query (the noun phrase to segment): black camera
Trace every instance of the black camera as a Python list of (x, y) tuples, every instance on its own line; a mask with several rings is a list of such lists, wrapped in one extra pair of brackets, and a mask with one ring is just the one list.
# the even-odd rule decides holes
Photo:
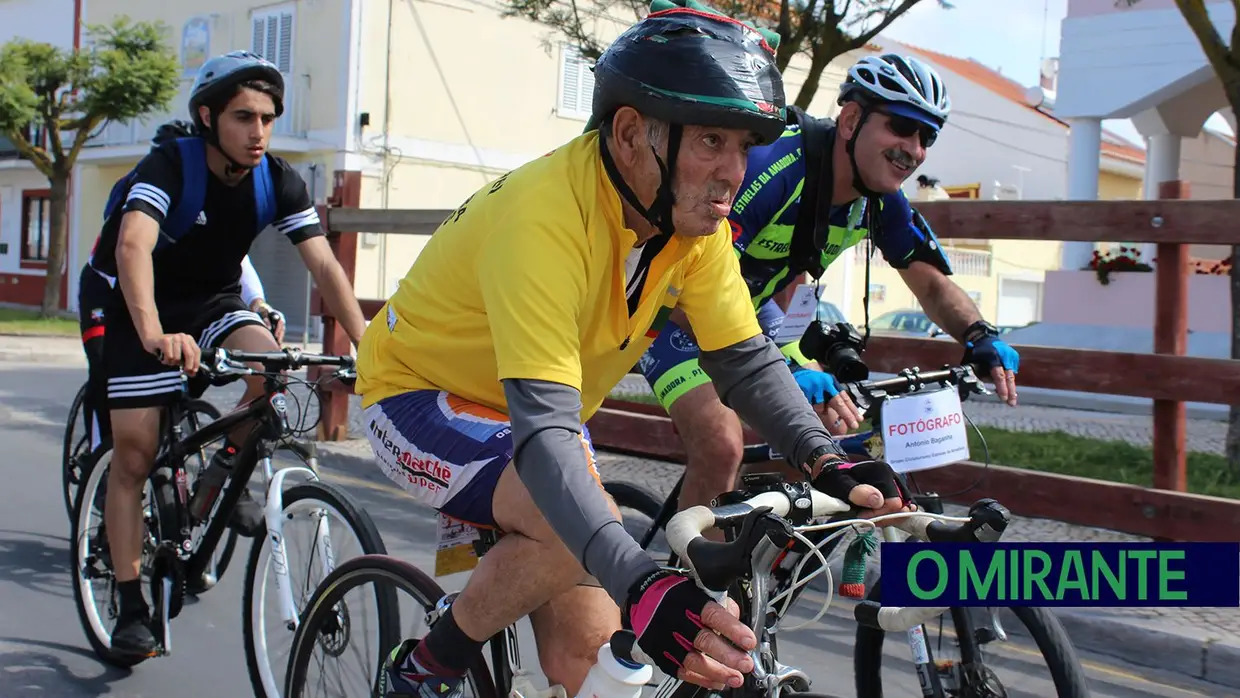
[(814, 320), (807, 327), (799, 343), (800, 350), (807, 357), (819, 363), (825, 371), (832, 374), (842, 383), (866, 380), (870, 374), (868, 368), (861, 358), (860, 353), (864, 348), (862, 337), (852, 325), (843, 322), (825, 325), (818, 320)]

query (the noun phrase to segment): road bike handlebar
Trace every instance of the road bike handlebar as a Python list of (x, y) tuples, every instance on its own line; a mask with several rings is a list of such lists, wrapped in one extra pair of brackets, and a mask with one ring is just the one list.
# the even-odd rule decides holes
[[(669, 547), (684, 561), (699, 584), (710, 593), (724, 590), (748, 569), (755, 575), (766, 575), (770, 564), (758, 565), (753, 551), (774, 533), (783, 540), (771, 541), (781, 548), (791, 539), (793, 527), (786, 517), (805, 520), (847, 513), (854, 508), (848, 503), (810, 488), (806, 482), (799, 486), (786, 484), (781, 489), (759, 493), (742, 502), (715, 507), (697, 506), (676, 514), (666, 526)], [(918, 512), (900, 512), (870, 519), (868, 523), (888, 522), (918, 540), (933, 542), (997, 542), (1010, 521), (1010, 513), (994, 499), (981, 499), (970, 508), (968, 519)], [(862, 601), (853, 613), (858, 623), (893, 632), (905, 631), (941, 614), (949, 608), (885, 607), (874, 601)], [(708, 527), (738, 527), (741, 531), (735, 540), (725, 543), (709, 541), (701, 535)], [(832, 522), (833, 528), (868, 522), (863, 520)], [(758, 526), (763, 519), (767, 526)]]

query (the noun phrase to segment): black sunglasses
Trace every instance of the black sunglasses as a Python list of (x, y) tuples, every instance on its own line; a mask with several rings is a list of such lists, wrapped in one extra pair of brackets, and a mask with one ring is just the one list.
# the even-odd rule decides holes
[(917, 134), (923, 148), (929, 148), (936, 142), (938, 134), (937, 130), (926, 124), (915, 119), (880, 110), (888, 119), (888, 129), (895, 135), (901, 138), (907, 138)]

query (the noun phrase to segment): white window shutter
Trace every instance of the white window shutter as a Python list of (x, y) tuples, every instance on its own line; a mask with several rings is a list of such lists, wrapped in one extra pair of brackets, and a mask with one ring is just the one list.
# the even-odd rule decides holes
[(279, 29), (278, 18), (273, 16), (266, 17), (266, 42), (263, 57), (274, 63), (278, 60), (277, 52), (279, 44)]
[(565, 44), (563, 48), (561, 99), (560, 109), (569, 117), (578, 118), (587, 118), (591, 112), (594, 83), (594, 77), (588, 62), (577, 47)]
[(266, 36), (266, 17), (257, 17), (252, 19), (252, 41), (251, 52), (266, 57), (266, 46), (265, 42)]
[(574, 47), (566, 45), (563, 51), (563, 74), (562, 97), (562, 109), (567, 112), (575, 112), (579, 110), (578, 97), (580, 90), (580, 72), (578, 68), (580, 57), (578, 50)]
[[(293, 13), (282, 13), (279, 17), (279, 36), (278, 51), (274, 46), (272, 52), (275, 56), (275, 63), (281, 72), (287, 74), (291, 72), (293, 17)], [(275, 17), (270, 19), (274, 23)]]
[(580, 84), (578, 101), (580, 111), (588, 115), (592, 110), (592, 106), (594, 87), (594, 74), (586, 60), (579, 55)]

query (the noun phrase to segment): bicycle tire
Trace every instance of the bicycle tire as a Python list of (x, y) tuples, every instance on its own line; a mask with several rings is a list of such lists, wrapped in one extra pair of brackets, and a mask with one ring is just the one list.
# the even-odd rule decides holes
[[(1058, 698), (1088, 698), (1091, 694), (1086, 676), (1075, 648), (1063, 627), (1048, 609), (1035, 607), (1009, 607), (1032, 636), (1050, 671)], [(883, 644), (886, 632), (858, 624), (854, 652), (854, 673), (856, 694), (883, 698), (881, 671)], [(972, 643), (975, 655), (980, 656), (976, 638), (957, 632), (959, 642)], [(881, 585), (875, 584), (867, 596), (868, 600), (881, 601)]]
[(653, 523), (661, 508), (664, 500), (653, 493), (650, 489), (638, 484), (621, 481), (609, 481), (603, 484), (604, 489), (612, 498), (618, 507), (633, 509), (650, 518)]
[[(315, 501), (335, 511), (355, 535), (360, 543), (364, 554), (386, 555), (386, 548), (372, 518), (341, 489), (320, 481), (309, 481), (288, 488), (281, 496), (284, 511), (301, 501)], [(257, 652), (255, 626), (264, 609), (255, 609), (255, 589), (260, 563), (265, 573), (271, 563), (269, 555), (271, 540), (264, 532), (255, 537), (246, 566), (242, 610), (243, 632), (247, 669), (255, 696), (277, 698), (280, 694), (268, 692)], [(267, 667), (273, 686), (280, 686), (283, 682), (278, 679), (268, 656)]]
[[(114, 652), (109, 645), (97, 635), (87, 612), (83, 590), (83, 583), (89, 584), (90, 580), (82, 579), (86, 559), (79, 559), (79, 553), (82, 548), (80, 541), (83, 514), (82, 510), (88, 492), (93, 504), (104, 470), (93, 467), (83, 481), (83, 485), (76, 490), (73, 516), (71, 518), (69, 565), (73, 589), (75, 605), (80, 622), (90, 644), (97, 657), (107, 664), (121, 668), (129, 668), (146, 661), (147, 657), (140, 657)], [(105, 620), (100, 618), (100, 625)]]
[(85, 382), (77, 393), (71, 405), (62, 444), (62, 478), (63, 494), (67, 515), (72, 519), (75, 499), (75, 486), (84, 480), (84, 474), (75, 474), (73, 464), (78, 439), (75, 438), (75, 431), (80, 419), (88, 386)]
[[(328, 619), (335, 617), (335, 605), (349, 591), (366, 583), (381, 582), (379, 588), (385, 598), (380, 600), (380, 620), (381, 652), (385, 653), (401, 641), (399, 611), (396, 589), (401, 588), (413, 597), (429, 612), (444, 595), (443, 589), (430, 577), (414, 566), (387, 555), (362, 555), (350, 559), (333, 571), (319, 584), (302, 615), (302, 621), (295, 635), (284, 690), (284, 698), (300, 698), (307, 671), (321, 628)], [(492, 676), (481, 651), (474, 658), (466, 676), (472, 683), (476, 698), (498, 698)], [(384, 658), (380, 655), (376, 662), (376, 672)]]

